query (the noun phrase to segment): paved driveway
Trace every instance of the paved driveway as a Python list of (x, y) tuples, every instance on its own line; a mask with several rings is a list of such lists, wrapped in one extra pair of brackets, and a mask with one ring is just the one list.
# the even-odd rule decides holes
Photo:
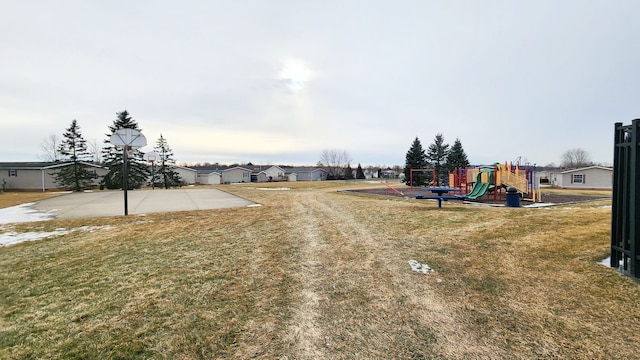
[[(156, 189), (154, 190), (131, 190), (127, 191), (129, 214), (139, 214), (180, 211), (244, 207), (256, 204), (249, 201), (216, 189)], [(124, 215), (124, 195), (122, 191), (97, 191), (93, 192), (72, 193), (39, 201), (34, 204), (33, 209), (49, 212), (59, 219)]]

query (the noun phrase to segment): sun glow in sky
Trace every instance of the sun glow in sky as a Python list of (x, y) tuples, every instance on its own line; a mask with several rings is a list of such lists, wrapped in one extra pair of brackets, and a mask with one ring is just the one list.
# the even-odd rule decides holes
[(312, 74), (311, 70), (307, 67), (305, 63), (299, 60), (295, 59), (287, 59), (284, 63), (282, 68), (278, 76), (293, 93), (300, 91), (304, 88), (306, 84), (311, 78)]

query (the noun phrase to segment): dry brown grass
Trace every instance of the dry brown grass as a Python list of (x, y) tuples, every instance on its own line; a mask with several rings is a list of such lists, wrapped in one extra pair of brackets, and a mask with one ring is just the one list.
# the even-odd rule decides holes
[(587, 196), (596, 196), (611, 197), (612, 195), (612, 190), (594, 189), (562, 189), (549, 187), (545, 187), (541, 189), (543, 193), (560, 194), (584, 195)]
[(0, 208), (4, 208), (32, 202), (44, 199), (61, 195), (63, 193), (57, 192), (0, 192)]
[[(637, 283), (596, 262), (608, 253), (610, 212), (609, 201), (543, 209), (489, 208), (447, 203), (439, 210), (435, 202), (335, 192), (342, 189), (376, 185), (323, 182), (220, 186), (224, 190), (259, 203), (261, 207), (120, 217), (42, 222), (12, 226), (15, 232), (106, 225), (114, 228), (82, 232), (0, 248), (1, 286), (0, 358), (286, 358), (290, 359), (343, 358), (457, 358), (634, 358), (640, 349), (640, 292)], [(413, 259), (430, 265), (436, 272), (427, 275), (411, 272), (407, 261)], [(291, 190), (263, 191), (255, 187), (287, 187)]]

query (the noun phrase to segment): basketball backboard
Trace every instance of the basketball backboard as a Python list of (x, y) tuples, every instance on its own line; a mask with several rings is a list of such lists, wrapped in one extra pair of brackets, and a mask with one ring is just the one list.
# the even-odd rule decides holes
[(149, 162), (154, 162), (158, 160), (159, 158), (159, 154), (155, 152), (147, 152), (149, 153), (145, 153), (143, 157), (144, 159), (145, 160)]
[(120, 128), (113, 133), (110, 138), (110, 143), (118, 147), (122, 147), (126, 146), (132, 149), (137, 149), (146, 146), (147, 144), (146, 138), (142, 134), (140, 131), (134, 129), (124, 128)]

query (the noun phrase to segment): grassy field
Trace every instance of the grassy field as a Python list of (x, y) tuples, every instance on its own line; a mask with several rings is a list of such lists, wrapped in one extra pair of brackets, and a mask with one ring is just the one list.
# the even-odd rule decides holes
[[(0, 248), (0, 359), (63, 358), (241, 359), (246, 358), (316, 359), (392, 358), (405, 359), (444, 359), (565, 358), (588, 359), (636, 358), (640, 350), (640, 289), (637, 283), (598, 263), (609, 252), (610, 200), (538, 209), (512, 209), (445, 203), (440, 210), (434, 201), (345, 193), (338, 190), (376, 185), (321, 182), (269, 184), (277, 189), (266, 191), (252, 185), (227, 185), (219, 188), (258, 203), (261, 207), (38, 222), (3, 226), (0, 232), (24, 232), (95, 228)], [(426, 274), (410, 271), (409, 259), (431, 266), (436, 271)], [(14, 205), (4, 199), (34, 194), (1, 194), (0, 206)]]

